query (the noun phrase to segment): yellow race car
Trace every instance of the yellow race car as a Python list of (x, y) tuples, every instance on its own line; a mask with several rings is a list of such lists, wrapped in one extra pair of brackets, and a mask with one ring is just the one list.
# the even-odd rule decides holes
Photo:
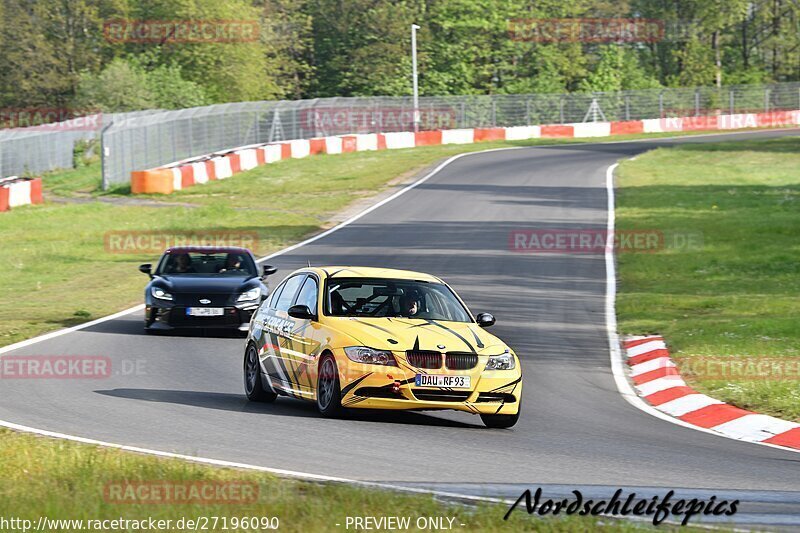
[(315, 402), (323, 416), (336, 416), (350, 408), (420, 410), (454, 409), (480, 415), (487, 427), (511, 428), (519, 419), (522, 390), (521, 364), (512, 349), (484, 329), (496, 322), (492, 315), (483, 312), (474, 318), (464, 303), (446, 283), (432, 275), (402, 270), (359, 267), (309, 267), (295, 271), (284, 280), (261, 305), (250, 322), (244, 360), (244, 382), (246, 395), (250, 401), (273, 402), (279, 394)]

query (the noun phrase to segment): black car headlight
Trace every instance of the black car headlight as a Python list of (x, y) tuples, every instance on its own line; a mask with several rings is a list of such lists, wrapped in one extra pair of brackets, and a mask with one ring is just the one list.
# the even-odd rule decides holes
[(349, 359), (355, 362), (366, 364), (382, 365), (389, 366), (397, 366), (396, 361), (391, 351), (379, 350), (361, 346), (354, 347), (348, 347), (344, 348), (345, 353)]
[(173, 300), (173, 296), (160, 287), (151, 287), (151, 295), (155, 298), (160, 300), (171, 301)]
[(507, 348), (505, 352), (499, 355), (489, 357), (485, 370), (509, 370), (515, 368), (515, 358)]

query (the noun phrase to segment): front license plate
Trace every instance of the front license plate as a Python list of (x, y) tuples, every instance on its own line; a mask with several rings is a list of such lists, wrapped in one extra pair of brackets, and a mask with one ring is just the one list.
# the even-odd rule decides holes
[(415, 385), (419, 387), (433, 387), (456, 388), (470, 388), (470, 376), (435, 375), (421, 374), (417, 374), (415, 380)]
[(222, 316), (224, 313), (224, 308), (202, 307), (191, 307), (186, 309), (186, 314), (190, 316)]

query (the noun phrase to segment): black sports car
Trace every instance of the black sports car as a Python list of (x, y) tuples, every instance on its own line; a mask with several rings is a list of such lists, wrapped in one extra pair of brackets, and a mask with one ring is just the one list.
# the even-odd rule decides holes
[(253, 253), (244, 248), (192, 247), (176, 247), (165, 250), (154, 272), (150, 263), (139, 266), (140, 271), (149, 275), (151, 279), (145, 290), (145, 327), (147, 331), (181, 328), (228, 328), (247, 331), (251, 316), (268, 294), (265, 278), (276, 271), (275, 267), (264, 266), (260, 276)]

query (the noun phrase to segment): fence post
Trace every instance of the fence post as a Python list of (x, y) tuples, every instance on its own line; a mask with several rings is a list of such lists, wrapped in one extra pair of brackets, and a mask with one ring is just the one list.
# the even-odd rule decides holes
[(171, 134), (172, 140), (172, 162), (177, 161), (177, 152), (176, 135), (177, 137), (176, 126), (177, 120), (172, 120), (172, 136)]
[(564, 117), (564, 102), (565, 104), (564, 96), (562, 95), (559, 100), (559, 123), (562, 124), (565, 122)]
[(700, 94), (699, 89), (695, 89), (695, 116), (699, 116), (700, 114)]
[(496, 127), (496, 102), (494, 96), (492, 96), (491, 104), (491, 109), (492, 127)]
[[(110, 155), (107, 152), (107, 145), (105, 136), (106, 132), (111, 126), (113, 124), (113, 120), (112, 120), (102, 128), (100, 134), (100, 143), (101, 165), (102, 189), (107, 191), (109, 184), (107, 157)], [(2, 176), (1, 172), (0, 176)]]
[(730, 113), (732, 116), (735, 112), (735, 99), (734, 92), (731, 88), (731, 90), (729, 90), (729, 101)]
[(630, 121), (630, 95), (626, 93), (625, 98), (625, 117), (626, 121)]
[(659, 92), (659, 118), (663, 118), (664, 117), (663, 100), (663, 92)]
[(766, 87), (765, 92), (765, 112), (769, 112), (770, 106), (770, 89)]
[(143, 130), (144, 150), (143, 150), (145, 158), (145, 163), (144, 168), (149, 168), (150, 164), (148, 147), (149, 149), (148, 138), (148, 128), (144, 127)]
[(526, 99), (526, 118), (525, 125), (530, 126), (531, 124), (531, 115), (530, 111), (531, 103), (530, 98)]

